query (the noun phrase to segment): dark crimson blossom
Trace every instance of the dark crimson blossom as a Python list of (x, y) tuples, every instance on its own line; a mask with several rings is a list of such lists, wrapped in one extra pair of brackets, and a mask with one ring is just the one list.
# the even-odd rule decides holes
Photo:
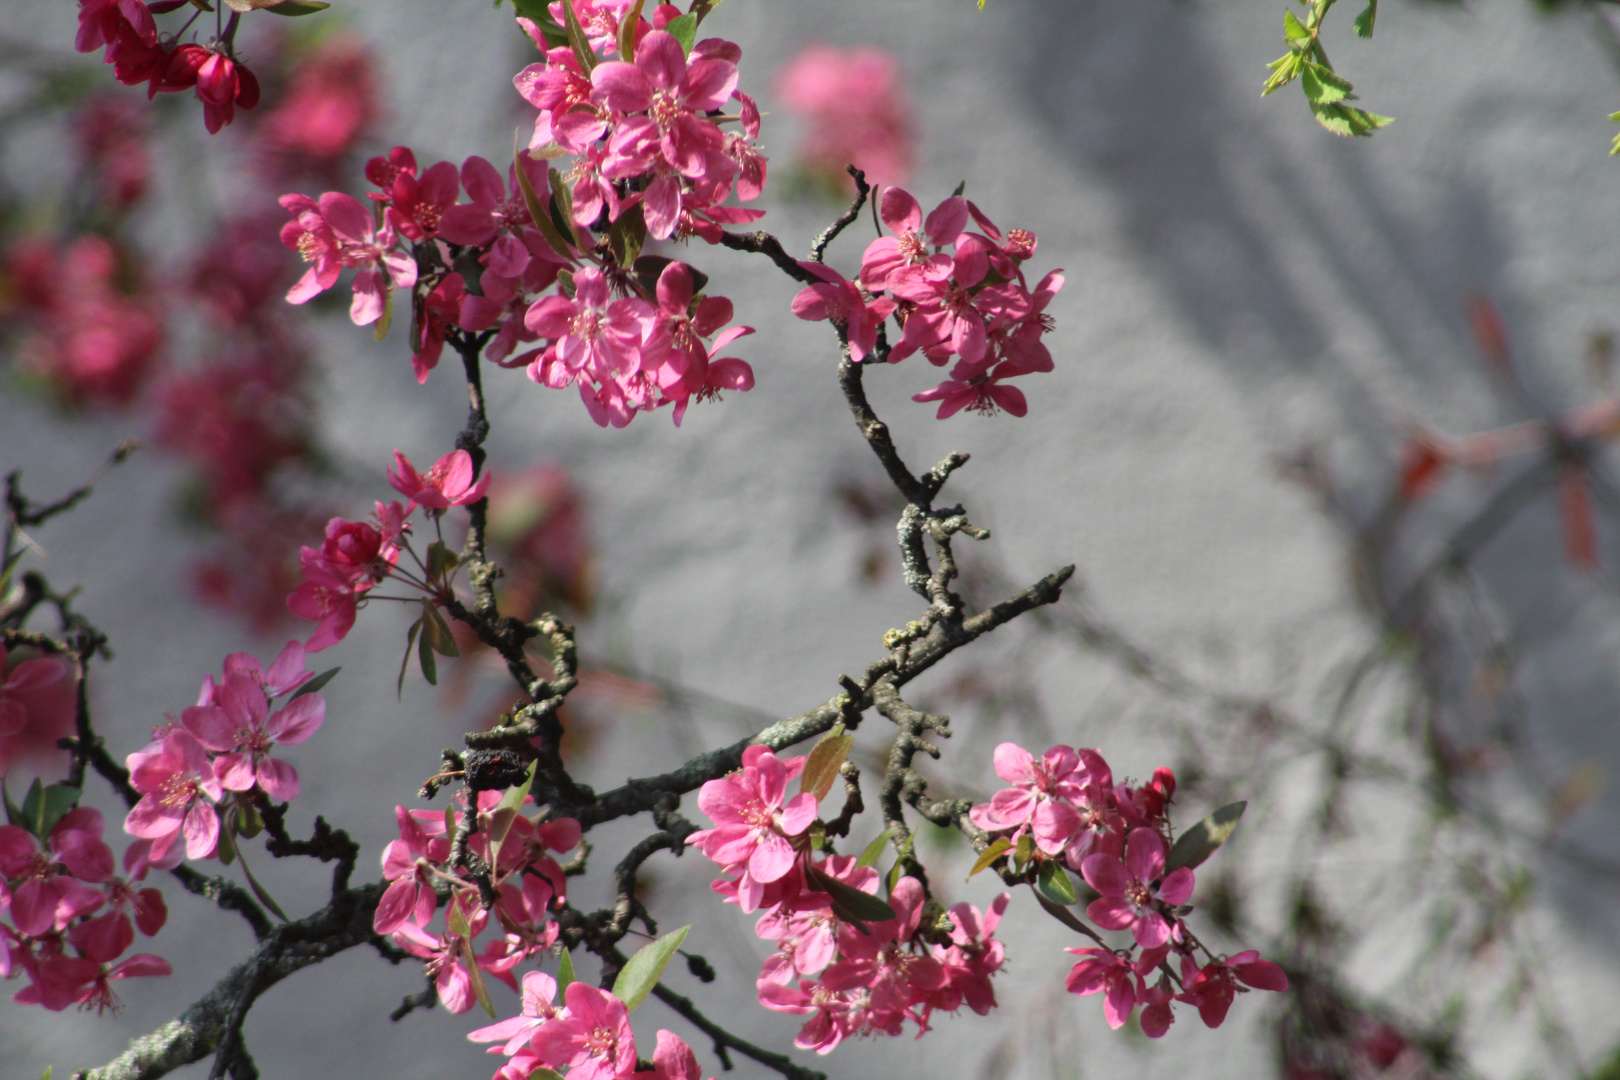
[(1242, 991), (1237, 982), (1253, 988), (1281, 992), (1287, 990), (1289, 984), (1286, 974), (1275, 964), (1260, 957), (1258, 952), (1249, 950), (1225, 960), (1212, 962), (1199, 969), (1189, 960), (1183, 957), (1182, 976), (1183, 991), (1175, 999), (1194, 1005), (1206, 1025), (1211, 1028), (1219, 1027), (1223, 1022), (1236, 994)]
[(1126, 1023), (1137, 1002), (1139, 978), (1130, 960), (1106, 949), (1094, 948), (1068, 948), (1064, 950), (1084, 958), (1073, 966), (1065, 982), (1069, 992), (1084, 996), (1101, 992), (1105, 994), (1104, 1007), (1105, 1020), (1111, 1028), (1118, 1029)]
[(286, 599), (288, 609), (303, 618), (316, 620), (320, 623), (305, 644), (309, 652), (319, 651), (341, 640), (353, 626), (360, 597), (387, 576), (398, 557), (398, 547), (371, 525), (334, 518), (328, 522), (325, 541), (319, 552), (306, 546), (300, 549), (300, 563), (305, 581)]

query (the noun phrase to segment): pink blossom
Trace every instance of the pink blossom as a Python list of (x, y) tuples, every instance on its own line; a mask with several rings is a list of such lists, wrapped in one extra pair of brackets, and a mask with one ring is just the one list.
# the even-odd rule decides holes
[(821, 280), (817, 283), (807, 286), (796, 295), (792, 303), (792, 310), (797, 317), (809, 321), (829, 320), (845, 331), (851, 359), (856, 362), (862, 361), (875, 346), (877, 329), (895, 309), (895, 302), (888, 298), (868, 299), (856, 284), (845, 279), (835, 271), (819, 263), (800, 262), (800, 267)]
[(809, 125), (799, 152), (805, 164), (839, 185), (850, 184), (843, 168), (850, 163), (863, 170), (871, 183), (888, 185), (904, 183), (911, 168), (914, 152), (912, 111), (902, 88), (898, 61), (890, 54), (871, 46), (845, 51), (822, 45), (811, 45), (799, 53), (779, 75), (775, 89), (788, 110), (805, 115)]
[[(471, 156), (464, 162), (461, 172), (461, 184), (473, 203), (451, 206), (444, 210), (439, 225), (439, 235), (450, 243), (479, 247), (488, 244), (501, 232), (517, 232), (531, 223), (514, 168), (508, 170), (510, 189), (492, 164), (480, 156)], [(527, 154), (520, 154), (518, 160), (537, 191), (546, 190), (546, 163), (533, 161)]]
[(1082, 797), (1087, 775), (1076, 752), (1068, 746), (1054, 746), (1047, 751), (1038, 764), (1024, 748), (1005, 741), (994, 752), (995, 771), (1002, 779), (1016, 786), (998, 791), (989, 803), (975, 806), (969, 814), (973, 823), (988, 831), (1031, 828), (1038, 847), (1048, 855), (1059, 855), (1069, 843), (1078, 829), (1080, 819), (1073, 803)]
[(421, 302), (416, 314), (416, 323), (413, 329), (413, 341), (420, 343), (412, 357), (412, 368), (419, 384), (425, 384), (429, 374), (438, 364), (450, 327), (457, 325), (464, 300), (468, 297), (462, 276), (457, 272), (445, 275)]
[(202, 744), (186, 730), (170, 731), (157, 752), (148, 756), (130, 755), (131, 785), (143, 796), (126, 817), (124, 829), (132, 835), (153, 840), (153, 860), (163, 857), (183, 833), (188, 859), (199, 859), (213, 856), (219, 835), (219, 821), (212, 802), (223, 798), (223, 791)]
[(213, 769), (224, 789), (234, 791), (249, 791), (255, 784), (273, 799), (290, 801), (299, 795), (300, 783), (294, 766), (269, 756), (273, 745), (293, 745), (309, 739), (324, 721), (325, 700), (318, 692), (299, 696), (272, 714), (268, 710), (268, 701), (261, 683), (246, 672), (228, 670), (213, 704), (190, 707), (182, 712), (182, 724), (206, 747), (217, 754)]
[(535, 334), (555, 341), (556, 357), (569, 372), (582, 372), (600, 381), (616, 373), (631, 373), (639, 367), (643, 321), (651, 315), (651, 305), (634, 298), (611, 300), (609, 282), (596, 267), (584, 267), (574, 275), (575, 297), (549, 296), (536, 301), (525, 316), (525, 324)]
[(540, 1058), (556, 1067), (570, 1066), (569, 1076), (579, 1080), (614, 1080), (634, 1072), (637, 1055), (626, 1006), (610, 994), (581, 981), (569, 983), (564, 993), (567, 1011), (537, 1029), (530, 1043)]
[[(0, 826), (0, 878), (11, 880), (9, 903), (11, 919), (18, 932), (31, 938), (65, 928), (73, 919), (101, 907), (105, 899), (101, 892), (88, 887), (83, 881), (105, 881), (112, 873), (112, 855), (99, 838), (100, 814), (87, 808), (75, 822), (53, 829), (49, 855), (39, 851), (34, 836), (18, 826)], [(94, 836), (75, 835), (92, 827)]]
[(437, 907), (436, 887), (440, 878), (435, 868), (449, 857), (449, 840), (444, 838), (430, 838), (411, 814), (401, 806), (396, 806), (396, 818), (401, 838), (386, 845), (382, 858), (383, 876), (389, 883), (378, 903), (374, 918), (374, 930), (379, 934), (390, 934), (410, 918), (423, 928), (431, 921)]
[(1118, 1029), (1126, 1023), (1137, 1002), (1139, 979), (1130, 961), (1113, 952), (1098, 948), (1068, 948), (1064, 951), (1086, 958), (1074, 965), (1066, 979), (1068, 992), (1085, 996), (1105, 991), (1104, 1010), (1105, 1020), (1111, 1028)]
[(1164, 944), (1171, 937), (1171, 923), (1161, 909), (1179, 907), (1189, 899), (1194, 883), (1192, 870), (1184, 866), (1165, 875), (1166, 848), (1163, 839), (1150, 828), (1135, 828), (1127, 837), (1123, 864), (1118, 858), (1100, 853), (1087, 857), (1082, 864), (1083, 878), (1102, 895), (1088, 905), (1087, 915), (1102, 928), (1116, 930), (1131, 929), (1139, 945), (1145, 948), (1153, 948)]
[(1020, 417), (1027, 414), (1028, 404), (1023, 392), (1016, 387), (1001, 384), (1000, 380), (1015, 372), (1006, 372), (977, 377), (967, 381), (947, 380), (928, 390), (912, 396), (916, 402), (940, 401), (936, 419), (946, 419), (964, 408), (987, 416), (1001, 410)]
[(819, 1054), (827, 1054), (852, 1032), (857, 1008), (851, 994), (833, 990), (806, 978), (795, 987), (770, 983), (759, 986), (759, 1001), (765, 1008), (778, 1012), (811, 1016), (795, 1037), (795, 1045), (804, 1049), (813, 1049)]
[(954, 927), (950, 935), (952, 944), (948, 947), (934, 946), (934, 955), (946, 972), (946, 983), (928, 996), (927, 1007), (953, 1013), (964, 1001), (977, 1015), (986, 1015), (996, 1004), (991, 978), (1005, 962), (1005, 945), (993, 936), (1012, 896), (1004, 892), (994, 899), (984, 914), (971, 904), (959, 903), (948, 910)]
[(745, 912), (755, 910), (762, 895), (762, 885), (782, 879), (792, 868), (798, 856), (791, 839), (803, 835), (817, 815), (817, 801), (813, 793), (803, 792), (784, 802), (789, 769), (768, 747), (752, 746), (743, 752), (743, 768), (725, 777), (705, 783), (698, 793), (699, 808), (716, 823), (716, 828), (692, 833), (686, 842), (699, 845), (704, 854), (729, 870), (741, 871), (739, 900)]
[(409, 288), (416, 282), (416, 262), (407, 254), (394, 250), (397, 234), (387, 220), (379, 229), (361, 202), (342, 192), (327, 192), (317, 201), (295, 194), (283, 195), (280, 202), (296, 219), (283, 227), (282, 242), (314, 265), (286, 296), (289, 303), (303, 304), (335, 283), (342, 267), (357, 267), (350, 316), (355, 325), (368, 325), (381, 317), (388, 287)]
[(210, 134), (214, 134), (233, 121), (236, 106), (252, 110), (260, 101), (260, 88), (256, 78), (246, 66), (221, 53), (216, 53), (209, 56), (197, 70), (196, 96), (203, 103), (205, 125)]
[(415, 505), (431, 511), (441, 511), (451, 506), (467, 505), (484, 498), (491, 477), (487, 471), (474, 483), (472, 458), (467, 451), (458, 449), (440, 457), (427, 472), (419, 474), (407, 458), (399, 451), (394, 452), (395, 466), (387, 471), (390, 484)]
[(823, 972), (822, 985), (833, 990), (866, 989), (870, 991), (871, 1024), (878, 1029), (896, 1033), (907, 1009), (924, 1001), (930, 992), (940, 989), (949, 979), (945, 967), (933, 956), (910, 951), (921, 921), (925, 896), (921, 885), (915, 878), (901, 877), (888, 900), (897, 917), (870, 924), (868, 934), (846, 924), (839, 929), (839, 961)]
[(881, 217), (893, 235), (879, 237), (871, 242), (863, 255), (860, 279), (862, 285), (874, 294), (887, 289), (890, 276), (906, 266), (920, 264), (941, 256), (931, 256), (929, 250), (955, 245), (968, 221), (967, 201), (959, 196), (947, 199), (930, 213), (925, 225), (919, 204), (909, 193), (899, 187), (891, 187), (883, 192), (880, 202)]
[(400, 234), (413, 241), (423, 241), (436, 235), (445, 212), (455, 204), (460, 192), (460, 180), (455, 166), (448, 162), (440, 162), (430, 167), (420, 178), (400, 170), (391, 187), (391, 202), (386, 215)]
[(522, 1007), (520, 1015), (474, 1030), (467, 1035), (468, 1039), (475, 1042), (504, 1042), (500, 1052), (510, 1057), (522, 1049), (541, 1026), (563, 1015), (563, 1009), (556, 1005), (557, 983), (551, 976), (537, 971), (526, 973), (522, 981)]

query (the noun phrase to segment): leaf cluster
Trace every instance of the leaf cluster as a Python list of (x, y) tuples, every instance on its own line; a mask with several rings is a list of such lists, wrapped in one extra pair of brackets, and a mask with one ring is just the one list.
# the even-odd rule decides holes
[[(1299, 81), (1314, 118), (1327, 130), (1337, 135), (1364, 137), (1392, 122), (1393, 118), (1369, 112), (1349, 103), (1357, 99), (1351, 83), (1335, 71), (1320, 40), (1322, 22), (1335, 0), (1317, 0), (1309, 7), (1303, 22), (1290, 9), (1284, 12), (1284, 35), (1289, 51), (1268, 65), (1272, 73), (1263, 85), (1262, 97), (1294, 81)], [(1354, 20), (1353, 27), (1358, 37), (1371, 38), (1376, 17), (1377, 0), (1369, 0), (1368, 7)]]

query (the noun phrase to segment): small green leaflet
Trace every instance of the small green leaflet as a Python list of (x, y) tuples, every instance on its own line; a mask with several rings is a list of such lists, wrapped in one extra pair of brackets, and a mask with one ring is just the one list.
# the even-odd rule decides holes
[(863, 868), (875, 865), (881, 855), (884, 848), (889, 842), (896, 831), (891, 827), (883, 832), (864, 849), (857, 862), (857, 867)]
[[(251, 890), (261, 903), (275, 915), (284, 922), (291, 921), (276, 902), (257, 880), (251, 872), (246, 860), (242, 855), (240, 845), (236, 845), (238, 860)], [(227, 834), (222, 833), (222, 838)]]
[[(52, 829), (76, 804), (81, 794), (80, 789), (66, 784), (56, 784), (45, 788), (37, 777), (26, 794), (20, 813), (21, 820), (11, 822), (20, 825), (42, 840), (48, 839)], [(8, 804), (8, 818), (12, 810)]]
[(563, 948), (561, 952), (556, 980), (558, 994), (561, 995), (568, 985), (576, 980), (575, 972), (569, 949)]
[(695, 42), (698, 19), (695, 13), (690, 12), (670, 21), (663, 29), (674, 36), (681, 45), (684, 54), (689, 54)]
[(853, 743), (853, 736), (845, 733), (842, 723), (838, 723), (815, 744), (807, 758), (801, 777), (800, 791), (810, 793), (819, 801), (826, 798), (837, 778), (841, 767)]
[(1393, 122), (1394, 118), (1377, 114), (1338, 102), (1322, 104), (1312, 102), (1311, 109), (1319, 124), (1332, 133), (1343, 136), (1364, 137), (1370, 136), (1374, 131)]
[(588, 76), (594, 69), (597, 59), (590, 46), (589, 41), (579, 21), (571, 0), (562, 0), (565, 18), (564, 26), (567, 34), (568, 42), (583, 72)]
[(1033, 840), (1030, 834), (1026, 833), (1018, 839), (1014, 856), (1017, 869), (1021, 872), (1033, 856), (1035, 848)]
[(307, 694), (317, 692), (323, 688), (341, 671), (341, 667), (335, 667), (317, 675), (300, 687), (288, 698), (289, 702)]
[(968, 876), (969, 879), (981, 872), (1012, 848), (1012, 843), (1010, 839), (1002, 836), (989, 845), (974, 864)]
[(1302, 87), (1308, 100), (1318, 104), (1329, 104), (1353, 96), (1351, 84), (1329, 68), (1313, 63), (1306, 63), (1303, 67), (1302, 78)]
[(261, 9), (273, 14), (292, 17), (310, 14), (329, 8), (331, 3), (320, 0), (285, 0), (285, 2), (269, 7)]
[(906, 837), (905, 842), (901, 847), (896, 861), (888, 874), (886, 886), (888, 892), (891, 896), (901, 877), (904, 864), (911, 854), (915, 843), (916, 835), (912, 833)]
[(895, 911), (882, 899), (836, 879), (812, 867), (807, 874), (808, 883), (818, 891), (826, 892), (832, 899), (832, 909), (837, 917), (855, 927), (864, 934), (869, 933), (864, 923), (885, 921), (895, 918)]
[(1043, 864), (1037, 879), (1037, 891), (1046, 899), (1063, 906), (1071, 906), (1077, 902), (1078, 898), (1072, 881), (1064, 868), (1055, 862), (1049, 862)]
[(422, 627), (422, 622), (420, 618), (411, 625), (408, 633), (406, 650), (403, 655), (398, 677), (396, 691), (397, 697), (402, 697), (403, 682), (407, 671), (412, 649), (416, 643), (418, 635)]
[(1378, 0), (1368, 0), (1367, 7), (1353, 20), (1353, 28), (1357, 36), (1367, 40), (1373, 36)]
[(40, 1080), (51, 1080), (52, 1076), (53, 1066), (47, 1066), (46, 1070), (41, 1076)]
[(638, 950), (620, 971), (614, 983), (613, 994), (626, 1005), (627, 1010), (633, 1011), (653, 990), (667, 965), (679, 948), (691, 927), (685, 926), (665, 935)]
[(1246, 807), (1246, 802), (1242, 801), (1223, 806), (1184, 832), (1177, 840), (1170, 852), (1166, 862), (1166, 873), (1184, 867), (1192, 868), (1201, 864), (1232, 835)]
[(1063, 906), (1056, 904), (1049, 900), (1037, 890), (1035, 894), (1037, 900), (1046, 911), (1061, 923), (1077, 932), (1091, 937), (1090, 929)]
[(1285, 10), (1284, 17), (1284, 30), (1285, 38), (1291, 42), (1308, 40), (1311, 34), (1290, 10)]
[(524, 781), (520, 785), (507, 789), (501, 801), (492, 813), (488, 827), (491, 847), (491, 862), (498, 866), (500, 861), (500, 853), (504, 840), (530, 791), (536, 772), (538, 760), (530, 762)]
[[(1616, 135), (1611, 147), (1610, 154), (1612, 156), (1620, 154), (1620, 135)], [(1610, 122), (1620, 122), (1620, 112), (1616, 112), (1609, 115)]]
[(617, 45), (621, 60), (634, 61), (635, 32), (640, 23), (644, 0), (635, 0), (633, 6), (621, 21)]
[(446, 913), (446, 926), (458, 940), (457, 951), (464, 967), (468, 970), (473, 991), (477, 1000), (492, 1019), (496, 1014), (482, 972), (472, 951), (470, 926), (459, 902), (453, 900)]

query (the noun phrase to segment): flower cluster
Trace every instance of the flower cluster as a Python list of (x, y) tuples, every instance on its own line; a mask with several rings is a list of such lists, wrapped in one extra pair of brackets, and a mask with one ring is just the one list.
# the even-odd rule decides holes
[(153, 312), (161, 305), (135, 272), (126, 270), (131, 256), (115, 240), (87, 233), (65, 244), (32, 238), (18, 242), (5, 253), (5, 276), (15, 288), (0, 309), (25, 330), (17, 346), (19, 368), (44, 383), (55, 398), (71, 406), (128, 404), (142, 390), (154, 370), (164, 338), (163, 326)]
[(489, 1051), (507, 1056), (509, 1060), (494, 1074), (494, 1080), (524, 1080), (540, 1069), (569, 1069), (569, 1077), (580, 1080), (702, 1080), (702, 1072), (690, 1047), (674, 1033), (660, 1028), (650, 1070), (641, 1069), (626, 1004), (611, 993), (576, 980), (561, 989), (553, 977), (537, 971), (526, 974), (522, 982), (522, 1014), (470, 1032), (471, 1041), (497, 1043)]
[(1021, 266), (1036, 251), (1036, 236), (1018, 228), (1003, 234), (973, 203), (958, 195), (944, 200), (925, 218), (917, 201), (904, 189), (888, 188), (880, 199), (881, 218), (892, 234), (876, 238), (864, 252), (858, 284), (817, 263), (800, 264), (822, 280), (803, 289), (792, 303), (795, 314), (810, 321), (831, 320), (845, 330), (851, 358), (859, 362), (875, 349), (878, 328), (892, 315), (901, 327), (901, 338), (887, 350), (886, 359), (893, 364), (919, 351), (937, 367), (957, 358), (947, 380), (913, 397), (918, 402), (940, 402), (937, 418), (947, 418), (963, 408), (988, 414), (1001, 410), (1023, 417), (1028, 407), (1024, 393), (1004, 380), (1053, 369), (1053, 359), (1041, 339), (1054, 325), (1044, 310), (1065, 282), (1059, 270), (1048, 273), (1031, 290)]
[(253, 109), (260, 101), (260, 88), (255, 75), (234, 56), (235, 17), (222, 37), (206, 47), (193, 43), (179, 43), (177, 34), (166, 38), (159, 34), (154, 17), (187, 6), (184, 0), (163, 0), (149, 5), (141, 0), (80, 0), (79, 23), (75, 46), (82, 54), (104, 47), (104, 61), (114, 66), (115, 79), (126, 85), (148, 84), (149, 98), (160, 92), (180, 92), (192, 88), (204, 108), (205, 125), (211, 135), (233, 121), (236, 108)]
[(167, 909), (159, 890), (139, 887), (154, 862), (149, 841), (137, 841), (124, 853), (124, 876), (117, 876), (113, 852), (103, 840), (104, 824), (100, 811), (86, 807), (70, 809), (52, 821), (48, 795), (36, 785), (18, 817), (29, 824), (0, 825), (0, 979), (25, 974), (29, 983), (14, 995), (14, 1001), (60, 1011), (73, 1004), (101, 1010), (120, 1007), (110, 983), (128, 977), (170, 974), (170, 964), (155, 955), (143, 953), (120, 959), (134, 943), (137, 927), (142, 935), (154, 936), (167, 920)]
[[(478, 824), (468, 848), (492, 869), (497, 901), (491, 909), (482, 906), (477, 885), (459, 876), (450, 864), (449, 828), (458, 828), (466, 812), (395, 809), (400, 838), (387, 844), (381, 863), (388, 885), (375, 911), (374, 929), (411, 954), (421, 958), (444, 1006), (454, 1014), (469, 1011), (480, 997), (477, 987), (487, 973), (518, 990), (513, 970), (526, 959), (549, 953), (559, 931), (549, 912), (566, 901), (566, 877), (552, 855), (577, 847), (582, 835), (578, 822), (565, 818), (550, 820), (501, 809), (502, 791), (480, 790), (475, 808)], [(435, 928), (439, 890), (448, 887), (450, 894), (441, 929)], [(492, 931), (481, 949), (475, 946), (486, 930)]]
[(778, 76), (774, 90), (788, 111), (802, 115), (806, 124), (799, 148), (798, 166), (841, 191), (851, 187), (846, 167), (852, 164), (864, 172), (870, 183), (886, 185), (906, 183), (915, 155), (912, 110), (901, 83), (898, 61), (891, 54), (872, 46), (843, 50), (820, 44), (804, 48)]
[[(1067, 988), (1078, 995), (1105, 994), (1104, 1015), (1111, 1028), (1124, 1025), (1138, 1003), (1142, 1003), (1141, 1029), (1153, 1039), (1162, 1036), (1171, 1025), (1173, 1001), (1193, 1005), (1210, 1028), (1222, 1023), (1235, 994), (1244, 986), (1281, 991), (1288, 983), (1281, 969), (1250, 951), (1228, 959), (1209, 956), (1201, 966), (1194, 956), (1202, 947), (1183, 921), (1195, 882), (1190, 866), (1168, 866), (1170, 827), (1168, 812), (1177, 785), (1172, 771), (1160, 767), (1148, 784), (1116, 783), (1107, 763), (1096, 750), (1056, 745), (1039, 758), (1011, 742), (999, 744), (994, 755), (995, 773), (1010, 785), (970, 811), (970, 820), (981, 829), (1029, 844), (1034, 862), (1077, 870), (1098, 896), (1086, 906), (1086, 915), (1103, 930), (1130, 931), (1132, 943), (1124, 949), (1076, 948), (1065, 950), (1081, 957), (1068, 974)], [(1167, 964), (1172, 953), (1180, 958), (1179, 976)]]
[[(357, 325), (388, 324), (393, 289), (413, 289), (412, 362), (418, 382), (426, 382), (448, 341), (488, 335), (485, 357), (555, 390), (575, 386), (595, 422), (621, 428), (639, 412), (671, 405), (678, 425), (690, 402), (753, 388), (752, 368), (722, 351), (752, 328), (731, 326), (731, 301), (703, 293), (706, 277), (685, 263), (640, 253), (645, 241), (695, 237), (719, 243), (723, 225), (756, 221), (761, 212), (724, 204), (733, 193), (747, 201), (762, 192), (767, 164), (755, 148), (759, 111), (737, 87), (738, 46), (715, 38), (691, 43), (671, 30), (694, 30), (696, 19), (664, 4), (632, 28), (619, 25), (630, 4), (606, 0), (573, 5), (587, 38), (549, 49), (544, 43), (555, 28), (520, 19), (546, 56), (515, 77), (518, 92), (539, 110), (530, 151), (520, 154), (505, 176), (481, 156), (419, 168), (413, 152), (402, 146), (366, 165), (377, 217), (346, 193), (288, 194), (280, 201), (293, 216), (281, 239), (312, 265), (286, 298), (301, 304), (336, 284), (344, 269), (355, 269), (351, 318)], [(573, 154), (575, 163), (560, 172), (549, 160)], [(634, 40), (632, 53), (619, 59), (619, 43)], [(735, 100), (736, 116), (714, 115)]]
[[(215, 856), (222, 837), (221, 810), (227, 814), (226, 831), (251, 835), (255, 830), (254, 791), (284, 803), (298, 797), (300, 781), (293, 766), (271, 755), (274, 746), (302, 743), (319, 729), (325, 718), (325, 699), (318, 693), (298, 692), (315, 674), (305, 669), (306, 651), (302, 642), (289, 642), (267, 670), (249, 653), (233, 653), (226, 658), (220, 682), (209, 676), (203, 682), (197, 704), (182, 711), (181, 718), (154, 731), (152, 741), (127, 757), (131, 785), (142, 797), (126, 816), (125, 831), (151, 842), (151, 859), (158, 865), (179, 862), (178, 842), (184, 841), (184, 857), (195, 860)], [(272, 712), (274, 700), (289, 695), (287, 702)]]
[(467, 505), (485, 497), (490, 477), (488, 472), (474, 482), (472, 460), (466, 450), (455, 450), (443, 456), (424, 473), (418, 472), (406, 456), (396, 450), (394, 466), (388, 472), (389, 481), (408, 501), (377, 502), (372, 522), (354, 522), (337, 516), (328, 521), (322, 548), (301, 547), (299, 560), (304, 581), (286, 598), (287, 608), (299, 616), (319, 623), (305, 644), (310, 651), (319, 651), (343, 639), (353, 627), (359, 607), (373, 587), (391, 577), (432, 594), (440, 576), (416, 559), (428, 581), (399, 571), (401, 553), (409, 552), (416, 558), (408, 539), (412, 516), (419, 507), (435, 519), (451, 506)]
[[(809, 790), (787, 798), (787, 782), (802, 774), (806, 758), (780, 759), (767, 747), (745, 749), (741, 770), (702, 786), (697, 802), (716, 825), (687, 838), (734, 877), (718, 879), (712, 887), (747, 912), (762, 911), (755, 930), (779, 950), (765, 964), (756, 984), (759, 1001), (770, 1010), (809, 1017), (796, 1039), (796, 1045), (826, 1054), (851, 1034), (900, 1034), (907, 1018), (926, 1032), (933, 1011), (955, 1012), (964, 1003), (982, 1016), (995, 1004), (989, 978), (1003, 965), (1003, 947), (992, 935), (1009, 898), (1003, 893), (985, 916), (969, 904), (958, 904), (945, 919), (928, 910), (922, 884), (904, 876), (893, 885), (887, 905), (877, 898), (879, 872), (849, 856), (814, 857), (810, 829), (817, 816), (818, 798)], [(891, 917), (866, 919), (851, 911), (850, 900), (864, 896)]]

